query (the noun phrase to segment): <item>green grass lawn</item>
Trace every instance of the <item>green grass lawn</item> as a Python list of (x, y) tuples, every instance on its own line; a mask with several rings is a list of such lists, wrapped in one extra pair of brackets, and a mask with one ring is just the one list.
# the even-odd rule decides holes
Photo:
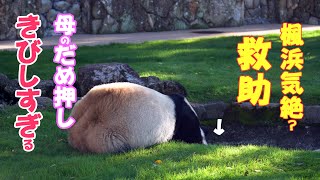
[[(146, 149), (140, 149), (123, 154), (111, 155), (82, 154), (70, 148), (67, 143), (67, 134), (55, 125), (55, 112), (51, 110), (41, 110), (44, 117), (37, 131), (37, 137), (35, 141), (36, 149), (30, 153), (23, 152), (18, 130), (13, 127), (16, 115), (25, 114), (25, 112), (16, 107), (10, 107), (0, 112), (0, 179), (133, 179), (237, 179), (241, 179), (245, 177), (251, 179), (320, 179), (320, 152), (297, 150), (288, 150), (263, 146), (254, 146), (250, 145), (242, 146), (208, 145), (209, 146), (172, 142), (159, 145)], [(236, 61), (237, 54), (236, 49), (237, 43), (243, 40), (239, 37), (224, 37), (196, 40), (157, 41), (138, 44), (114, 44), (106, 46), (88, 47), (80, 47), (77, 52), (77, 67), (87, 64), (98, 63), (118, 62), (127, 63), (143, 76), (157, 76), (162, 79), (178, 81), (185, 86), (189, 94), (189, 99), (194, 102), (202, 102), (214, 100), (222, 100), (226, 102), (235, 101), (238, 89), (238, 78), (241, 73)], [(320, 62), (320, 31), (303, 33), (305, 45), (302, 49), (305, 54), (305, 62), (301, 84), (306, 89), (302, 98), (305, 104), (320, 104)], [(280, 53), (281, 47), (279, 35), (268, 35), (265, 40), (271, 40), (273, 44), (268, 58), (274, 67), (266, 73), (266, 78), (271, 80), (273, 86), (271, 102), (278, 102), (282, 94), (280, 88)], [(31, 67), (29, 73), (38, 75), (43, 79), (51, 79), (54, 73), (56, 64), (52, 62), (53, 54), (52, 50), (44, 50), (38, 62)], [(0, 52), (0, 72), (5, 74), (12, 78), (17, 78), (18, 61), (17, 63), (15, 52)], [(154, 160), (161, 160), (162, 164), (155, 164)], [(245, 74), (256, 75), (253, 71)]]
[[(208, 145), (210, 146), (172, 142), (159, 145), (146, 149), (140, 149), (123, 154), (111, 155), (82, 154), (72, 149), (68, 146), (66, 133), (58, 129), (55, 124), (55, 114), (53, 110), (42, 111), (44, 117), (37, 131), (37, 137), (35, 141), (36, 149), (30, 153), (23, 152), (21, 144), (21, 140), (18, 135), (18, 130), (13, 128), (16, 115), (25, 113), (16, 107), (14, 108), (9, 108), (4, 111), (0, 112), (0, 179), (116, 179), (155, 179), (243, 179), (244, 177), (255, 179), (320, 179), (320, 153), (316, 152), (297, 150), (287, 150), (263, 146), (254, 146), (250, 145), (235, 147), (237, 146)], [(155, 160), (162, 160), (161, 164), (154, 164)]]
[[(203, 102), (217, 100), (221, 100), (227, 102), (235, 102), (238, 91), (238, 78), (241, 73), (236, 60), (237, 56), (236, 48), (238, 43), (242, 41), (242, 37), (223, 37), (219, 38), (184, 40), (158, 41), (148, 42), (140, 44), (114, 44), (105, 46), (87, 47), (80, 47), (77, 51), (77, 68), (86, 64), (118, 62), (127, 63), (143, 76), (156, 76), (166, 80), (174, 80), (183, 84), (186, 88), (189, 94), (190, 101), (197, 102)], [(305, 104), (320, 104), (320, 49), (320, 31), (304, 32), (303, 37), (305, 44), (302, 49), (305, 55), (305, 61), (301, 83), (305, 90), (302, 99)], [(278, 35), (266, 35), (265, 41), (272, 41), (272, 50), (269, 51), (268, 59), (274, 67), (265, 74), (265, 78), (269, 79), (272, 83), (272, 89), (271, 102), (278, 102), (282, 96), (280, 85), (280, 75), (282, 71), (280, 68), (281, 58), (280, 59), (281, 42)], [(43, 51), (37, 63), (30, 67), (30, 74), (37, 74), (43, 79), (51, 79), (55, 71), (56, 64), (52, 63), (53, 55), (52, 49), (48, 49)], [(11, 78), (17, 78), (17, 74), (18, 64), (15, 52), (0, 52), (0, 72), (6, 74)], [(256, 80), (256, 73), (253, 71), (242, 73), (251, 75)]]

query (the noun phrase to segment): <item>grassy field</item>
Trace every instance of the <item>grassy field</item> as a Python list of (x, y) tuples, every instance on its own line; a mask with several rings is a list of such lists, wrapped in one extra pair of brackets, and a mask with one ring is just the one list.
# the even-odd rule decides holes
[[(24, 112), (16, 108), (10, 108), (5, 111), (0, 112), (0, 179), (116, 179), (192, 179), (243, 179), (244, 177), (254, 179), (320, 179), (320, 153), (316, 152), (297, 150), (287, 150), (263, 146), (255, 146), (249, 145), (236, 147), (234, 146), (210, 145), (209, 146), (172, 142), (155, 146), (151, 148), (138, 150), (123, 154), (107, 155), (81, 154), (69, 147), (67, 143), (66, 133), (58, 129), (55, 124), (55, 114), (53, 110), (42, 111), (44, 118), (41, 125), (37, 130), (36, 149), (30, 153), (23, 152), (18, 135), (18, 130), (13, 128), (15, 116)], [(156, 164), (155, 160), (161, 160), (162, 164)]]
[[(44, 117), (37, 131), (36, 148), (31, 154), (23, 152), (18, 130), (13, 127), (16, 115), (25, 114), (25, 112), (16, 107), (10, 107), (0, 112), (0, 179), (144, 179), (293, 179), (320, 179), (320, 152), (297, 150), (289, 150), (263, 146), (254, 146), (250, 145), (240, 146), (212, 145), (207, 146), (172, 142), (159, 145), (146, 149), (140, 149), (123, 154), (111, 155), (82, 154), (70, 148), (67, 143), (67, 134), (55, 125), (55, 112), (49, 109), (41, 111)], [(198, 40), (158, 41), (139, 44), (114, 44), (106, 46), (90, 47), (80, 47), (77, 52), (77, 67), (93, 63), (123, 62), (129, 64), (143, 76), (155, 75), (163, 79), (179, 81), (186, 87), (191, 101), (202, 102), (212, 100), (235, 101), (238, 89), (238, 78), (241, 73), (236, 61), (237, 54), (236, 49), (237, 43), (242, 41), (240, 37), (226, 37)], [(303, 33), (305, 45), (302, 49), (305, 54), (305, 61), (302, 82), (305, 92), (302, 98), (305, 104), (320, 104), (320, 62), (320, 31)], [(282, 95), (280, 89), (280, 54), (281, 46), (278, 35), (269, 35), (265, 38), (272, 41), (273, 45), (268, 58), (274, 67), (266, 73), (266, 78), (270, 80), (273, 85), (271, 101), (278, 102)], [(37, 74), (43, 79), (51, 79), (56, 66), (52, 61), (53, 54), (52, 50), (45, 50), (36, 64), (31, 67), (30, 74)], [(16, 78), (18, 65), (15, 52), (0, 52), (0, 72), (5, 74), (12, 78)], [(155, 160), (162, 160), (161, 164), (156, 164)], [(244, 74), (256, 75), (252, 71)]]
[[(238, 78), (241, 73), (236, 60), (237, 56), (236, 48), (238, 43), (242, 41), (242, 37), (224, 37), (219, 38), (184, 40), (160, 41), (147, 42), (140, 44), (114, 44), (106, 46), (86, 47), (80, 47), (77, 51), (77, 68), (86, 64), (117, 62), (127, 63), (143, 76), (157, 76), (162, 79), (178, 81), (185, 86), (189, 94), (189, 99), (194, 102), (203, 102), (217, 100), (221, 100), (227, 102), (234, 102), (238, 93)], [(301, 48), (305, 55), (305, 62), (301, 84), (304, 87), (305, 91), (302, 97), (304, 104), (320, 104), (320, 62), (320, 31), (306, 32), (302, 36), (306, 44)], [(269, 52), (268, 59), (274, 67), (265, 74), (265, 78), (269, 79), (272, 83), (272, 89), (271, 102), (278, 102), (282, 96), (280, 85), (280, 62), (281, 64), (280, 51), (282, 46), (278, 35), (267, 35), (265, 39), (272, 42), (272, 48)], [(43, 79), (51, 79), (55, 71), (56, 64), (52, 63), (53, 55), (52, 49), (43, 51), (37, 63), (30, 67), (30, 74), (37, 74)], [(11, 78), (16, 78), (17, 74), (18, 64), (15, 52), (0, 52), (0, 72), (6, 74)], [(256, 74), (253, 70), (242, 74), (249, 74), (256, 80)]]

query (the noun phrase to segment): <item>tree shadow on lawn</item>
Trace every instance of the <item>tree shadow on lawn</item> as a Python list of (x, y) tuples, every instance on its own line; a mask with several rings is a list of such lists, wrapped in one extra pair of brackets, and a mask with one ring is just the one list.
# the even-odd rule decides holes
[[(44, 177), (94, 178), (129, 178), (136, 177), (145, 178), (160, 177), (165, 179), (178, 177), (189, 178), (239, 178), (243, 176), (258, 177), (260, 173), (263, 178), (265, 173), (272, 174), (274, 178), (290, 175), (307, 177), (312, 175), (302, 172), (303, 168), (307, 166), (310, 172), (314, 173), (320, 164), (314, 162), (315, 157), (320, 158), (320, 155), (315, 153), (310, 156), (303, 152), (299, 151), (288, 151), (280, 150), (276, 148), (251, 146), (242, 146), (238, 147), (213, 145), (208, 146), (200, 145), (192, 145), (188, 144), (171, 142), (159, 145), (146, 149), (140, 149), (131, 151), (127, 153), (115, 154), (83, 154), (76, 152), (70, 148), (65, 143), (65, 148), (59, 151), (53, 156), (44, 152), (40, 153), (26, 154), (20, 154), (15, 157), (16, 161), (11, 161), (8, 165), (17, 173), (17, 177), (22, 176), (27, 177), (33, 174), (38, 174)], [(163, 160), (159, 165), (154, 164), (154, 160)], [(255, 172), (258, 168), (262, 172)], [(299, 174), (300, 170), (302, 174)]]
[[(20, 111), (13, 108), (2, 115), (0, 119), (3, 120), (0, 124), (2, 138), (7, 140), (0, 140), (0, 178), (9, 179), (15, 179), (23, 177), (30, 180), (35, 175), (39, 178), (44, 179), (48, 177), (55, 178), (67, 177), (70, 178), (129, 178), (136, 177), (145, 179), (155, 177), (166, 178), (174, 178), (178, 177), (187, 178), (194, 178), (201, 177), (205, 178), (239, 177), (243, 175), (252, 176), (259, 173), (254, 171), (259, 168), (264, 173), (274, 172), (279, 174), (279, 177), (293, 173), (295, 176), (300, 177), (300, 171), (304, 177), (303, 167), (309, 167), (309, 172), (314, 173), (316, 168), (320, 167), (320, 154), (315, 152), (293, 151), (284, 150), (263, 146), (232, 146), (212, 145), (206, 146), (202, 145), (171, 142), (144, 149), (140, 149), (120, 154), (83, 154), (73, 149), (66, 142), (67, 134), (55, 126), (55, 114), (50, 111), (43, 112), (46, 122), (37, 130), (36, 149), (30, 153), (23, 152), (21, 145), (21, 140), (18, 135), (17, 130), (13, 128), (4, 130), (8, 126), (13, 124), (15, 113), (20, 113)], [(154, 160), (162, 160), (162, 164), (156, 165)], [(280, 173), (276, 169), (284, 169)]]

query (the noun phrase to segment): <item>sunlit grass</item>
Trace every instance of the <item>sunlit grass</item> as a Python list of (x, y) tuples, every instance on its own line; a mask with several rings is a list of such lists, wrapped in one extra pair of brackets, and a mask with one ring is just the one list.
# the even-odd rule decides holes
[[(242, 179), (246, 177), (250, 179), (320, 179), (320, 153), (308, 151), (294, 150), (287, 150), (263, 146), (233, 146), (211, 145), (207, 146), (172, 142), (155, 146), (151, 148), (136, 150), (125, 154), (109, 155), (82, 154), (70, 148), (67, 143), (67, 134), (55, 125), (55, 114), (54, 110), (41, 111), (44, 117), (37, 131), (36, 148), (33, 153), (26, 153), (22, 151), (21, 140), (18, 134), (18, 130), (13, 127), (16, 115), (26, 113), (16, 107), (12, 107), (0, 112), (0, 179), (112, 179), (116, 178), (127, 179), (135, 178), (140, 179)], [(241, 37), (226, 37), (222, 38), (146, 42), (141, 44), (112, 44), (107, 46), (85, 47), (80, 47), (77, 52), (77, 67), (87, 64), (117, 62), (127, 63), (143, 76), (156, 76), (162, 79), (178, 81), (186, 87), (191, 101), (201, 101), (222, 100), (226, 102), (236, 101), (238, 87), (239, 67), (236, 61), (236, 44), (241, 41)], [(305, 92), (302, 98), (305, 104), (319, 104), (320, 100), (320, 50), (320, 31), (303, 33), (305, 45), (302, 49), (305, 54), (305, 66), (301, 82)], [(282, 95), (280, 89), (280, 55), (281, 45), (278, 35), (267, 35), (265, 41), (272, 40), (273, 46), (269, 53), (268, 59), (274, 67), (264, 76), (272, 82), (272, 102), (278, 102)], [(37, 63), (31, 66), (29, 73), (38, 75), (43, 79), (52, 79), (56, 64), (52, 63), (53, 50), (44, 50)], [(18, 63), (14, 52), (0, 52), (0, 72), (7, 75), (11, 78), (17, 78)], [(162, 161), (158, 166), (153, 162), (158, 159)], [(244, 73), (255, 77), (255, 72)]]
[[(258, 146), (248, 145), (244, 146), (202, 145), (173, 142), (157, 145), (151, 148), (135, 150), (127, 153), (111, 155), (105, 154), (82, 154), (71, 148), (67, 143), (67, 134), (58, 128), (55, 124), (55, 112), (52, 110), (41, 111), (44, 117), (37, 131), (37, 137), (35, 141), (36, 149), (30, 153), (23, 152), (21, 144), (21, 140), (18, 135), (18, 129), (14, 129), (13, 125), (16, 115), (25, 113), (17, 107), (11, 107), (0, 112), (0, 179), (111, 179), (117, 178), (126, 179), (130, 179), (134, 178), (139, 179), (243, 179), (244, 177), (256, 179), (320, 179), (320, 153), (316, 152), (297, 150), (287, 150), (264, 146)], [(162, 164), (156, 164), (155, 160), (161, 160)]]
[[(218, 100), (228, 102), (235, 102), (238, 91), (238, 78), (241, 74), (250, 75), (256, 79), (256, 73), (252, 71), (241, 73), (238, 65), (236, 61), (237, 55), (236, 47), (238, 43), (242, 41), (242, 37), (221, 37), (219, 38), (195, 39), (145, 42), (140, 44), (113, 44), (104, 46), (86, 47), (80, 47), (77, 51), (77, 64), (76, 68), (87, 64), (116, 62), (127, 63), (143, 76), (153, 75), (165, 80), (174, 80), (179, 82), (186, 87), (190, 100), (194, 102), (202, 102)], [(320, 45), (320, 31), (304, 32), (303, 37), (305, 45), (301, 48), (305, 55), (305, 62), (301, 84), (304, 87), (305, 91), (302, 97), (304, 104), (319, 104), (320, 100), (320, 70), (320, 53), (319, 49)], [(279, 66), (281, 62), (280, 53), (282, 46), (278, 35), (265, 35), (265, 41), (272, 41), (272, 48), (269, 52), (268, 59), (272, 65), (272, 69), (265, 73), (265, 78), (269, 79), (273, 85), (271, 98), (271, 102), (278, 102), (282, 95), (280, 87), (280, 75), (282, 71)], [(51, 48), (43, 51), (37, 63), (30, 67), (29, 75), (36, 74), (42, 79), (51, 79), (55, 71), (56, 64), (52, 63), (53, 53)], [(15, 52), (0, 52), (0, 72), (5, 74), (12, 78), (17, 78), (18, 61), (17, 63)]]

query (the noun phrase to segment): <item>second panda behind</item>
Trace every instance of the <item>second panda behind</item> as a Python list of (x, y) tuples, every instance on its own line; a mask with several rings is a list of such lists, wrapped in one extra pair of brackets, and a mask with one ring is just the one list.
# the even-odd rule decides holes
[(191, 143), (200, 143), (207, 144), (197, 116), (194, 110), (185, 98), (179, 95), (172, 95), (168, 96), (146, 87), (131, 83), (113, 83), (109, 84), (99, 85), (93, 88), (80, 100), (75, 105), (70, 115), (77, 120), (74, 126), (68, 130), (68, 140), (70, 145), (82, 152), (107, 153), (125, 152), (132, 149), (147, 147), (172, 140), (176, 140)]

